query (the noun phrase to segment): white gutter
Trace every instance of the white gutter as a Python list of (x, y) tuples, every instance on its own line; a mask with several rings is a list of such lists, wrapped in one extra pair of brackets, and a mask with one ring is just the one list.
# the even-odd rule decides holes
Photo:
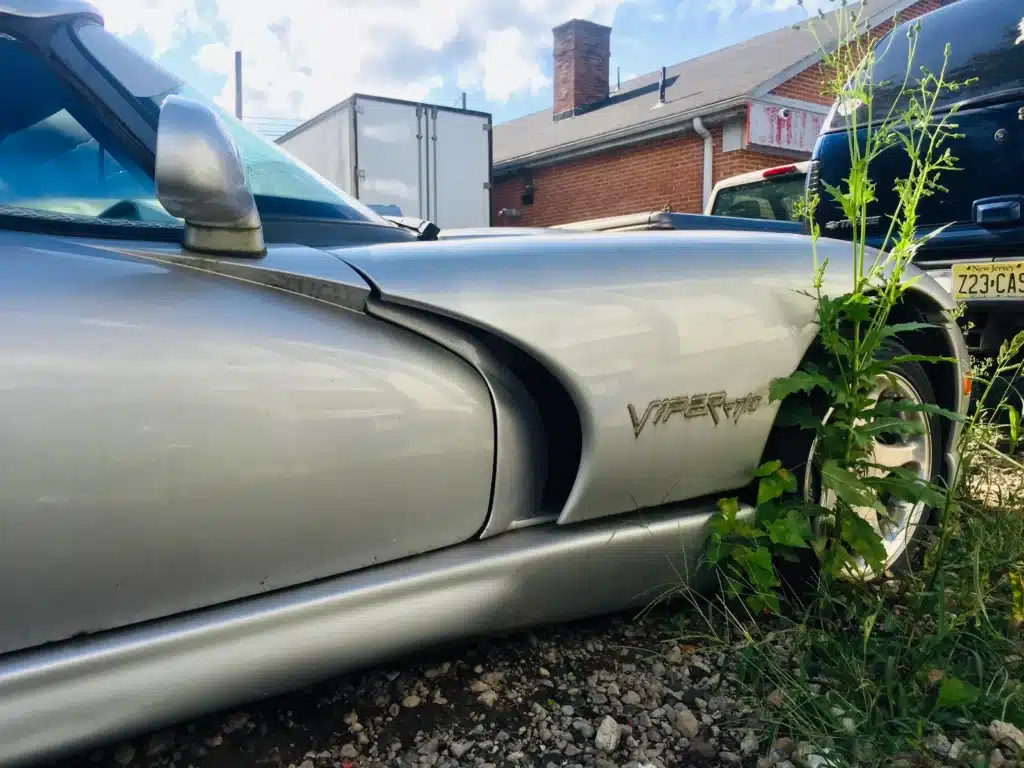
[(700, 117), (693, 118), (693, 126), (696, 133), (704, 139), (703, 185), (703, 192), (702, 211), (706, 209), (709, 200), (713, 189), (713, 141), (711, 132), (705, 127)]

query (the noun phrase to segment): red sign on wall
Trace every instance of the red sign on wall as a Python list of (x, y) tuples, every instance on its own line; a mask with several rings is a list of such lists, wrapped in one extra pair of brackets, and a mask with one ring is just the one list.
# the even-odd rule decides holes
[(763, 102), (753, 101), (748, 104), (747, 131), (747, 143), (761, 146), (805, 153), (810, 153), (823, 126), (825, 118), (824, 114)]

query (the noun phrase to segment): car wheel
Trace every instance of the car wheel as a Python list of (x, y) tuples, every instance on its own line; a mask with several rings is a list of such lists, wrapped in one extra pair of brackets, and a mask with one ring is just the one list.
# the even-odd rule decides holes
[[(941, 428), (938, 415), (913, 412), (902, 414), (902, 418), (919, 422), (922, 428), (919, 434), (883, 435), (874, 440), (873, 463), (889, 469), (875, 471), (879, 477), (898, 467), (913, 471), (923, 480), (934, 483), (942, 471)], [(885, 572), (899, 573), (915, 563), (935, 512), (923, 502), (913, 503), (883, 497), (889, 520), (870, 508), (857, 510), (880, 533), (886, 552)], [(764, 461), (779, 459), (798, 479), (797, 495), (827, 508), (834, 504), (831, 491), (822, 487), (819, 471), (812, 459), (818, 446), (813, 430), (783, 427), (774, 430), (764, 453)], [(903, 345), (893, 341), (887, 343), (879, 352), (879, 359), (894, 360), (878, 378), (872, 396), (879, 399), (908, 400), (917, 404), (935, 404), (934, 391), (923, 367), (917, 362), (898, 362), (894, 358), (911, 354)], [(794, 566), (779, 568), (789, 586), (808, 586), (809, 576), (816, 582), (817, 558), (811, 553)], [(885, 573), (873, 573), (864, 561), (859, 561), (843, 575), (849, 578), (879, 580)], [(830, 416), (820, 398), (804, 398), (802, 404), (808, 405), (825, 420)], [(785, 403), (783, 407), (793, 407), (802, 403), (796, 397)]]

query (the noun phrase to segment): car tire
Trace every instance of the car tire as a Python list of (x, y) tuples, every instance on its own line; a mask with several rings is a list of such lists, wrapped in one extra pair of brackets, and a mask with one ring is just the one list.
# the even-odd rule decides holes
[[(817, 471), (810, 461), (816, 438), (814, 430), (796, 427), (777, 426), (771, 433), (763, 455), (763, 461), (780, 460), (785, 468), (798, 478), (796, 496), (822, 503), (822, 490)], [(899, 385), (893, 394), (910, 398), (928, 404), (936, 404), (935, 393), (925, 370), (918, 362), (897, 361), (893, 359), (911, 354), (906, 347), (895, 341), (888, 341), (879, 352), (879, 359), (894, 360), (884, 371)], [(936, 511), (920, 504), (906, 510), (906, 528), (892, 545), (892, 555), (885, 571), (895, 574), (906, 571), (917, 563), (930, 526), (934, 521)], [(942, 432), (939, 416), (934, 414), (916, 414), (925, 428), (920, 443), (915, 445), (915, 455), (920, 456), (919, 469), (922, 477), (934, 482), (940, 477), (943, 469)], [(776, 566), (784, 587), (789, 592), (803, 594), (817, 585), (819, 569), (816, 555), (811, 550), (801, 550), (796, 557), (796, 563), (779, 557)], [(800, 407), (808, 408), (823, 420), (828, 417), (828, 407), (821, 393), (786, 398), (780, 410)], [(901, 449), (912, 444), (909, 440), (879, 441), (884, 448), (888, 442)], [(868, 580), (878, 580), (883, 574), (871, 574)], [(888, 451), (893, 455), (901, 455), (895, 451)]]

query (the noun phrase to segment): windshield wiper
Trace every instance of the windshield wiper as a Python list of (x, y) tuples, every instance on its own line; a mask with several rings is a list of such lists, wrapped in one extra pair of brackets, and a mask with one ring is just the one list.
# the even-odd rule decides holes
[(437, 240), (440, 229), (437, 225), (428, 220), (406, 217), (385, 215), (381, 217), (393, 223), (402, 228), (417, 233), (417, 239), (423, 241)]

